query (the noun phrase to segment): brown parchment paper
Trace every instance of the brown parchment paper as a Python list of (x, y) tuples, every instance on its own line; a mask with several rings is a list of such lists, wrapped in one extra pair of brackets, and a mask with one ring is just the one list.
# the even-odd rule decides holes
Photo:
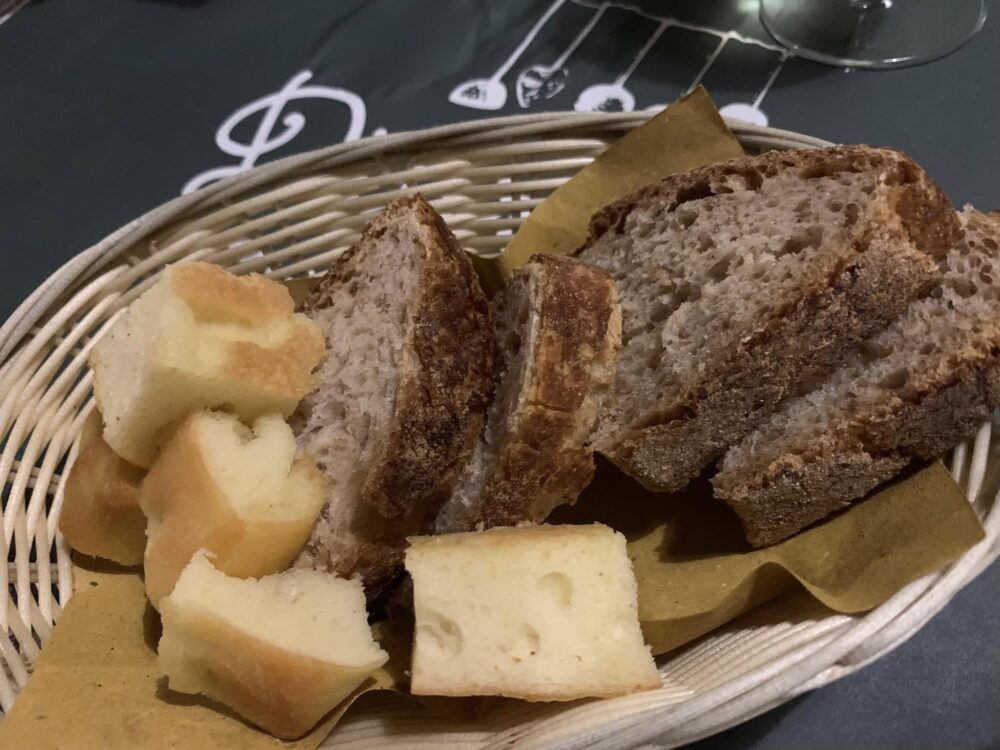
[[(161, 632), (159, 617), (146, 600), (144, 586), (137, 569), (126, 569), (91, 558), (74, 556), (74, 595), (35, 665), (33, 675), (0, 728), (0, 748), (29, 748), (33, 750), (119, 748), (216, 750), (222, 748), (308, 750), (318, 747), (359, 696), (379, 689), (406, 693), (413, 625), (402, 617), (374, 624), (373, 632), (391, 659), (308, 734), (294, 742), (283, 742), (256, 728), (225, 707), (206, 698), (169, 691), (156, 665), (156, 648)], [(472, 720), (480, 701), (474, 699), (422, 697), (418, 700), (438, 715), (456, 721)]]
[(713, 498), (708, 481), (698, 480), (683, 492), (670, 495), (652, 493), (602, 462), (594, 481), (574, 507), (559, 510), (549, 522), (603, 522), (625, 534), (639, 589), (639, 615), (645, 637), (657, 655), (690, 641), (781, 593), (803, 588), (829, 609), (847, 613), (864, 612), (882, 603), (904, 585), (951, 562), (983, 537), (982, 527), (961, 490), (940, 462), (915, 468), (844, 513), (772, 547), (755, 550), (745, 542), (737, 518), (724, 503)]
[(34, 750), (118, 748), (239, 748), (247, 750), (283, 748), (309, 750), (317, 747), (358, 696), (371, 690), (392, 687), (394, 680), (389, 671), (381, 670), (305, 737), (295, 742), (283, 742), (245, 723), (239, 716), (203, 698), (169, 691), (156, 666), (156, 646), (160, 633), (159, 617), (146, 601), (143, 582), (135, 570), (83, 567), (74, 564), (75, 593), (34, 667), (33, 675), (0, 728), (0, 748), (30, 748)]
[[(626, 534), (639, 588), (643, 632), (657, 654), (693, 639), (789, 589), (808, 590), (817, 602), (846, 613), (874, 607), (908, 582), (951, 561), (982, 537), (982, 529), (958, 488), (938, 463), (918, 470), (832, 520), (772, 548), (753, 552), (743, 541), (733, 513), (712, 498), (707, 483), (695, 483), (685, 493), (667, 496), (649, 493), (607, 465), (601, 464), (594, 482), (575, 507), (558, 511), (551, 522), (605, 522)], [(305, 750), (317, 747), (358, 696), (377, 689), (404, 690), (409, 660), (409, 632), (396, 621), (375, 625), (375, 633), (390, 655), (390, 663), (305, 737), (290, 744), (274, 739), (213, 702), (168, 691), (154, 664), (160, 622), (146, 600), (138, 572), (92, 565), (74, 566), (76, 592), (34, 666), (34, 674), (0, 728), (0, 748), (231, 748), (291, 748)], [(486, 283), (503, 279), (535, 252), (570, 253), (585, 240), (589, 216), (599, 207), (669, 174), (742, 154), (707, 95), (700, 88), (618, 142), (536, 208), (501, 257), (477, 265)], [(476, 702), (445, 699), (420, 700), (434, 711), (455, 718), (471, 718)], [(315, 280), (289, 283), (293, 296), (300, 300)]]

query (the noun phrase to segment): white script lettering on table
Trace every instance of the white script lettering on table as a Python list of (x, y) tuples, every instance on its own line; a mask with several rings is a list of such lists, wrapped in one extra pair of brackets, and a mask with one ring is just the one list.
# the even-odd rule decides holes
[[(303, 70), (291, 78), (280, 90), (251, 102), (233, 112), (216, 131), (215, 142), (223, 152), (241, 160), (238, 164), (213, 168), (195, 175), (182, 187), (182, 193), (186, 194), (219, 180), (252, 168), (260, 157), (285, 145), (297, 136), (305, 126), (305, 117), (300, 111), (281, 115), (288, 102), (305, 99), (324, 99), (348, 106), (350, 119), (344, 141), (356, 140), (363, 134), (366, 118), (366, 107), (360, 96), (344, 89), (318, 85), (305, 85), (312, 77), (312, 71)], [(237, 142), (232, 136), (234, 129), (245, 121), (258, 115), (262, 116), (249, 144)]]

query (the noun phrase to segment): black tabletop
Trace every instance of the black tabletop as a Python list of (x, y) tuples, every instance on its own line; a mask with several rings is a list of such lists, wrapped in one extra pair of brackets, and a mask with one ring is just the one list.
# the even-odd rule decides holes
[[(1000, 21), (993, 18), (972, 42), (947, 58), (919, 67), (879, 72), (844, 71), (784, 55), (759, 26), (754, 0), (599, 2), (595, 0), (423, 0), (296, 0), (44, 0), (26, 4), (0, 1), (0, 251), (3, 317), (59, 265), (127, 221), (183, 191), (268, 160), (360, 136), (517, 112), (603, 108), (640, 110), (664, 104), (701, 82), (725, 112), (835, 141), (891, 145), (908, 151), (942, 184), (958, 205), (969, 201), (984, 209), (1000, 209), (1000, 87)], [(1000, 748), (1000, 565), (993, 565), (913, 639), (871, 667), (696, 746), (700, 748)]]

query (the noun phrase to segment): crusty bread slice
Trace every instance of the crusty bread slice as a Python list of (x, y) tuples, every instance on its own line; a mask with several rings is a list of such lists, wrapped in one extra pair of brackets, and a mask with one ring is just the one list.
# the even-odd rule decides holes
[(325, 499), (324, 479), (309, 456), (297, 456), (293, 432), (278, 414), (259, 417), (249, 429), (232, 415), (219, 412), (199, 411), (188, 415), (162, 450), (142, 484), (139, 503), (148, 520), (144, 572), (147, 595), (154, 607), (172, 590), (181, 572), (199, 549), (208, 550), (221, 572), (240, 577), (257, 577), (287, 569), (307, 539)]
[(899, 471), (915, 457), (932, 458), (972, 433), (1000, 402), (1000, 220), (967, 208), (961, 215), (965, 235), (947, 255), (942, 283), (926, 298), (913, 302), (903, 317), (859, 347), (850, 361), (813, 392), (785, 403), (766, 423), (727, 453), (713, 482), (716, 495), (726, 500), (741, 517), (749, 541), (758, 546), (775, 543), (856, 500)]
[(481, 437), (450, 498), (436, 518), (437, 532), (468, 531), (483, 523), (486, 527), (512, 525), (525, 521), (542, 522), (555, 507), (574, 502), (593, 475), (593, 451), (585, 445), (613, 376), (620, 347), (621, 315), (614, 283), (604, 270), (567, 257), (536, 255), (515, 274), (494, 304), (498, 360), (494, 400)]
[(366, 228), (360, 242), (338, 261), (304, 304), (304, 310), (324, 331), (329, 351), (318, 372), (319, 388), (305, 398), (293, 420), (300, 447), (312, 456), (328, 480), (327, 503), (297, 563), (349, 577), (360, 573), (370, 600), (382, 594), (400, 572), (406, 535), (422, 533), (451, 491), (481, 429), (489, 399), (493, 371), (494, 345), (489, 307), (470, 262), (438, 214), (419, 195), (394, 201)]
[(958, 225), (948, 200), (919, 167), (899, 152), (863, 147), (766, 153), (676, 175), (602, 210), (592, 221), (592, 236), (579, 257), (608, 269), (618, 284), (623, 310), (623, 350), (612, 395), (595, 431), (594, 446), (650, 489), (677, 490), (762, 421), (783, 398), (840, 363), (852, 344), (885, 327), (939, 275), (935, 259), (945, 253), (957, 237)]
[(201, 550), (185, 568), (172, 593), (161, 602), (163, 632), (158, 649), (158, 666), (168, 678), (169, 689), (189, 694), (202, 693), (229, 706), (245, 718), (283, 740), (301, 736), (375, 672), (388, 658), (371, 636), (361, 584), (311, 570), (292, 570), (255, 580), (233, 579), (216, 569)]
[(314, 384), (312, 371), (324, 353), (321, 331), (303, 315), (295, 314), (289, 292), (278, 283), (255, 274), (237, 277), (210, 263), (186, 262), (167, 267), (158, 282), (133, 302), (95, 346), (89, 359), (94, 372), (94, 394), (105, 420), (104, 437), (116, 454), (136, 465), (147, 469), (176, 426), (191, 410), (224, 407), (249, 422), (266, 413), (289, 415)]
[(72, 548), (82, 553), (110, 560), (125, 566), (136, 566), (142, 563), (146, 540), (146, 519), (139, 505), (140, 483), (146, 472), (116, 455), (104, 440), (102, 419), (98, 410), (94, 409), (85, 422), (82, 430), (79, 453), (68, 475), (59, 517), (59, 528), (67, 542)]
[(605, 526), (596, 525), (501, 528), (412, 539), (406, 554), (406, 569), (412, 575), (415, 627), (411, 690), (416, 695), (499, 695), (534, 701), (561, 701), (587, 697), (606, 697), (659, 688), (661, 681), (638, 622), (637, 588), (623, 535)]

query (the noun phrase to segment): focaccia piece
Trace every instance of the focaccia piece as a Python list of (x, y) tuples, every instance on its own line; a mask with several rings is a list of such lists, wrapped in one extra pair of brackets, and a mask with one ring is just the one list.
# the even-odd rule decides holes
[(405, 562), (413, 581), (416, 635), (413, 654), (411, 691), (417, 695), (484, 695), (505, 696), (534, 701), (559, 701), (620, 695), (660, 687), (660, 679), (648, 647), (644, 643), (638, 620), (637, 589), (623, 535), (598, 524), (578, 526), (499, 527), (485, 531), (412, 538)]
[(386, 662), (388, 656), (371, 637), (361, 583), (310, 570), (297, 569), (255, 580), (234, 579), (215, 569), (204, 553), (200, 551), (184, 570), (173, 592), (162, 603), (163, 634), (158, 647), (158, 663), (172, 690), (185, 693), (201, 693), (227, 705), (249, 721), (283, 740), (299, 738)]
[(109, 560), (125, 566), (136, 566), (142, 563), (146, 540), (146, 519), (139, 505), (140, 483), (146, 472), (126, 461), (113, 452), (102, 436), (103, 427), (100, 414), (95, 408), (85, 422), (81, 435), (80, 450), (67, 478), (58, 526), (69, 546), (81, 553)]
[(97, 343), (90, 356), (96, 398), (105, 420), (104, 438), (117, 454), (137, 466), (149, 468), (156, 454), (181, 419), (194, 409), (224, 407), (248, 422), (268, 412), (288, 416), (314, 384), (312, 372), (324, 353), (323, 337), (316, 325), (303, 315), (294, 313), (292, 299), (284, 286), (256, 274), (237, 277), (209, 263), (189, 262), (167, 267), (159, 281), (136, 300)]
[(173, 589), (175, 582), (196, 551), (203, 548), (213, 554), (216, 567), (227, 574), (242, 577), (257, 577), (285, 570), (306, 541), (325, 498), (325, 485), (321, 474), (308, 456), (296, 456), (296, 445), (290, 428), (278, 414), (261, 417), (249, 428), (227, 413), (203, 411), (189, 415), (163, 450), (143, 483), (140, 504), (148, 519), (145, 571), (146, 592), (154, 606)]

